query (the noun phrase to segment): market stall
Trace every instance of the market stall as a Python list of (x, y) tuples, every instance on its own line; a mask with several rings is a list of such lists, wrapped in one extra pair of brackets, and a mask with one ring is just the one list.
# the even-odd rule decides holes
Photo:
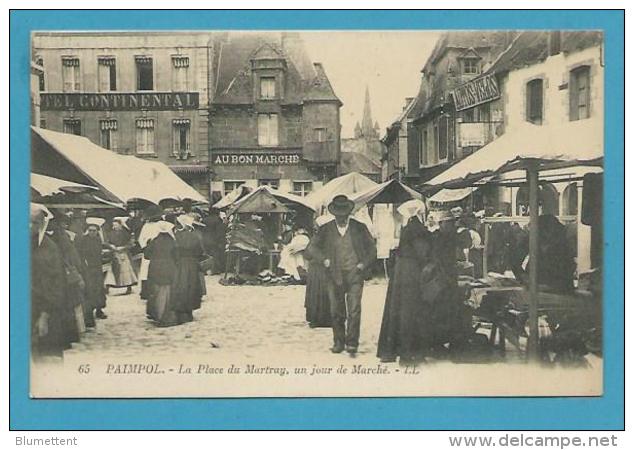
[(355, 194), (377, 186), (377, 183), (362, 175), (355, 172), (350, 173), (331, 180), (320, 188), (305, 197), (305, 201), (316, 211), (318, 215), (324, 214), (330, 201), (337, 195), (344, 194), (350, 197)]
[(121, 155), (96, 145), (84, 137), (31, 127), (32, 151), (32, 168), (33, 172), (47, 176), (98, 187), (111, 202), (126, 203), (137, 200), (144, 200), (158, 205), (164, 199), (189, 200), (196, 203), (208, 203), (204, 197), (181, 179), (166, 165), (160, 162), (147, 160), (128, 155)]
[(31, 201), (43, 204), (51, 208), (71, 208), (94, 209), (102, 209), (121, 208), (121, 204), (106, 200), (106, 195), (97, 187), (82, 184), (34, 173), (31, 173)]
[(413, 199), (423, 199), (421, 194), (396, 179), (392, 179), (351, 195), (350, 199), (355, 202), (355, 209), (362, 217), (367, 214), (370, 218), (373, 234), (377, 241), (377, 258), (383, 260), (383, 268), (386, 278), (388, 278), (388, 261), (391, 251), (396, 248), (401, 224), (401, 217), (396, 210), (396, 206)]
[(540, 207), (539, 202), (540, 173), (551, 170), (583, 166), (601, 166), (603, 158), (603, 147), (602, 136), (596, 133), (592, 127), (588, 127), (581, 121), (573, 121), (560, 126), (538, 126), (527, 123), (514, 129), (509, 129), (505, 134), (459, 162), (428, 182), (429, 186), (458, 189), (490, 183), (500, 183), (499, 176), (511, 172), (523, 175), (522, 180), (514, 179), (527, 184), (529, 204), (528, 247), (528, 291), (526, 295), (526, 314), (528, 325), (528, 334), (527, 351), (529, 359), (536, 360), (540, 357), (539, 345), (541, 309), (543, 297), (538, 286), (540, 229), (538, 220)]

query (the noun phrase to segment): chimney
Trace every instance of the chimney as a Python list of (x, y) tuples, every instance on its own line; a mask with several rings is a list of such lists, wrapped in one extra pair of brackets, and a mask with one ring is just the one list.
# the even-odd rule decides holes
[(302, 39), (300, 33), (296, 32), (281, 32), (281, 46), (283, 51), (290, 59), (293, 64), (297, 69), (303, 79), (308, 80), (312, 80), (315, 75), (315, 71), (313, 65), (307, 52)]
[(549, 32), (548, 37), (549, 56), (553, 56), (559, 54), (561, 51), (561, 41), (562, 39), (560, 30), (553, 30)]

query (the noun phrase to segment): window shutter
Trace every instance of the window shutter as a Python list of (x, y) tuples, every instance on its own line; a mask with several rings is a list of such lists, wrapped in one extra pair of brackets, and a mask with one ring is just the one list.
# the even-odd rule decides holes
[(98, 69), (98, 87), (100, 92), (105, 92), (109, 91), (110, 85), (110, 70), (109, 66), (106, 66), (102, 64), (99, 64)]
[(267, 116), (261, 113), (258, 117), (258, 144), (263, 146), (268, 144), (268, 135), (267, 137), (268, 129)]
[(115, 128), (110, 131), (110, 140), (111, 150), (115, 151), (115, 153), (118, 149), (118, 142), (117, 138), (118, 134), (116, 128)]
[(179, 126), (174, 123), (172, 127), (172, 154), (175, 158), (179, 156)]
[(273, 145), (277, 146), (278, 144), (278, 115), (276, 114), (272, 114), (268, 117), (270, 118), (269, 123), (270, 121), (270, 134), (269, 141), (271, 145)]
[(74, 89), (76, 91), (80, 91), (81, 89), (80, 76), (80, 68), (78, 63), (77, 65), (73, 67), (73, 71)]
[(137, 153), (142, 154), (146, 152), (145, 138), (144, 134), (144, 129), (142, 128), (137, 128), (136, 131)]
[(441, 117), (439, 121), (439, 143), (438, 141), (439, 148), (438, 152), (439, 156), (439, 160), (443, 160), (448, 158), (448, 144), (447, 140), (448, 132), (448, 117)]
[(71, 92), (73, 89), (73, 82), (71, 72), (72, 68), (71, 66), (63, 65), (62, 75), (63, 79), (63, 91), (66, 92)]
[(570, 111), (570, 121), (579, 120), (578, 90), (577, 73), (571, 70), (568, 91), (569, 91)]
[(155, 152), (154, 147), (154, 128), (147, 128), (147, 149), (148, 153), (153, 153)]
[(188, 123), (188, 125), (186, 129), (186, 147), (187, 151), (190, 156), (194, 156), (194, 153), (191, 144), (191, 128)]

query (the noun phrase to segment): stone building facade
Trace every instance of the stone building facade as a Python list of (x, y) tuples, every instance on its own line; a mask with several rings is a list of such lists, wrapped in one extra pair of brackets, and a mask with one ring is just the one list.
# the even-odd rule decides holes
[(335, 94), (322, 65), (311, 61), (298, 33), (227, 33), (216, 41), (216, 56), (214, 60), (215, 94), (210, 104), (210, 146), (211, 188), (216, 195), (225, 194), (241, 184), (254, 188), (260, 185), (267, 185), (304, 196), (336, 175), (340, 152), (340, 120), (339, 111), (342, 104)]
[(381, 160), (382, 164), (382, 180), (397, 179), (407, 183), (408, 181), (408, 175), (411, 176), (412, 172), (417, 173), (409, 168), (410, 160), (408, 156), (408, 132), (411, 126), (411, 113), (417, 101), (417, 98), (406, 98), (402, 111), (392, 124), (387, 128), (386, 133), (381, 140), (384, 146)]
[(408, 139), (408, 157), (406, 177), (414, 184), (422, 184), (448, 167), (494, 139), (501, 131), (498, 126), (502, 123), (501, 112), (487, 101), (499, 97), (496, 92), (489, 92), (486, 104), (473, 100), (471, 93), (467, 92), (464, 97), (470, 101), (457, 107), (453, 94), (456, 89), (481, 76), (510, 44), (516, 36), (516, 32), (463, 31), (446, 33), (441, 36), (422, 70), (422, 79), (415, 105), (409, 114)]
[(208, 165), (209, 130), (208, 106), (214, 80), (211, 68), (214, 48), (211, 33), (194, 32), (47, 32), (33, 34), (33, 53), (46, 71), (40, 86), (41, 127), (85, 136), (98, 145), (117, 152), (162, 161), (205, 196), (209, 196)]

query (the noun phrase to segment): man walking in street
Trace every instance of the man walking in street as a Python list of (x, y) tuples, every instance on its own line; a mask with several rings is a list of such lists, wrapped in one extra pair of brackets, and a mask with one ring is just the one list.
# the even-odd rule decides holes
[(341, 353), (344, 349), (353, 356), (357, 352), (359, 341), (361, 310), (361, 302), (364, 282), (376, 257), (376, 248), (374, 240), (366, 226), (350, 216), (355, 204), (344, 195), (336, 195), (327, 208), (336, 219), (323, 225), (311, 243), (309, 250), (315, 264), (322, 264), (327, 270), (329, 280), (327, 288), (331, 311), (334, 345), (330, 350), (334, 353)]

